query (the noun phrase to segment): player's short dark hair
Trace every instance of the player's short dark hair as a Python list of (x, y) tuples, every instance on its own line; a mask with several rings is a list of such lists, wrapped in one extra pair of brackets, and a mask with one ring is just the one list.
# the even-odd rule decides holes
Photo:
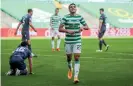
[(28, 44), (28, 42), (24, 41), (22, 43), (21, 41), (21, 46), (27, 46)]
[(75, 3), (71, 3), (69, 6), (69, 9), (71, 5), (75, 5), (76, 7), (76, 4)]
[(101, 9), (99, 10), (104, 12), (104, 9), (103, 8), (99, 8)]
[(32, 12), (33, 10), (32, 9), (28, 9), (28, 13)]
[(57, 10), (59, 10), (59, 8), (54, 9)]

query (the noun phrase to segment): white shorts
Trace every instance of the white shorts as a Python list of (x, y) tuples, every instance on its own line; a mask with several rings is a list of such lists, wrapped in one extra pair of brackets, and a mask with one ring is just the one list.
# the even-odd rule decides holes
[(72, 54), (77, 53), (81, 53), (81, 47), (82, 49), (81, 44), (82, 43), (77, 43), (75, 44), (65, 44), (65, 48), (66, 54)]
[(52, 30), (54, 29), (50, 30), (51, 36), (51, 37), (60, 36), (60, 32), (57, 30)]

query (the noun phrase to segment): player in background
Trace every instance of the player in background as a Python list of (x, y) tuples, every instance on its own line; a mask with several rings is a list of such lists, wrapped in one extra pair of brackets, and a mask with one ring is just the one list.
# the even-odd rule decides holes
[[(73, 74), (72, 71), (73, 73), (72, 61), (71, 63), (72, 57), (73, 54), (74, 56), (74, 83), (78, 83), (79, 81), (78, 77), (79, 73), (80, 65), (80, 59), (79, 61), (81, 50), (81, 31), (85, 29), (86, 30), (88, 30), (88, 26), (85, 21), (83, 17), (81, 15), (77, 14), (76, 13), (77, 9), (75, 4), (73, 3), (69, 5), (69, 10), (70, 14), (65, 15), (62, 19), (62, 21), (60, 25), (59, 30), (60, 32), (64, 32), (66, 34), (65, 41), (65, 49), (67, 58), (68, 68), (69, 69), (68, 72), (68, 79), (71, 79)], [(83, 26), (84, 27), (80, 27), (81, 23)]]
[(99, 46), (99, 50), (95, 50), (98, 52), (102, 52), (102, 45), (104, 44), (106, 48), (105, 47), (105, 51), (107, 51), (109, 47), (109, 45), (107, 45), (103, 38), (104, 34), (106, 30), (106, 22), (107, 18), (105, 14), (104, 13), (104, 9), (102, 7), (100, 10), (100, 15), (101, 13), (99, 20), (99, 27), (98, 32)]
[[(31, 52), (32, 52), (30, 39), (29, 26), (36, 32), (37, 32), (37, 31), (32, 24), (32, 20), (31, 19), (33, 14), (33, 10), (32, 9), (28, 9), (28, 14), (24, 15), (20, 21), (18, 25), (16, 30), (15, 35), (17, 35), (17, 32), (21, 24), (22, 24), (23, 28), (22, 26), (22, 34), (21, 32), (22, 36), (22, 41), (27, 41), (28, 43), (28, 47)], [(37, 56), (32, 53), (32, 56), (37, 57)]]
[(5, 74), (9, 76), (12, 75), (17, 75), (15, 76), (20, 75), (27, 75), (28, 73), (28, 71), (26, 67), (26, 63), (25, 65), (24, 60), (26, 60), (28, 58), (29, 63), (29, 67), (30, 71), (29, 73), (32, 74), (32, 59), (31, 52), (28, 48), (28, 43), (26, 42), (22, 42), (20, 46), (21, 47), (18, 47), (10, 57), (9, 61), (10, 67), (10, 71), (9, 71)]
[(60, 44), (61, 40), (59, 31), (58, 31), (61, 19), (62, 18), (58, 15), (59, 11), (59, 8), (56, 8), (55, 10), (55, 14), (51, 16), (50, 20), (51, 32), (52, 40), (51, 41), (52, 51), (55, 51), (55, 43), (54, 41), (56, 34), (57, 36), (58, 37), (56, 50), (59, 51), (60, 51)]

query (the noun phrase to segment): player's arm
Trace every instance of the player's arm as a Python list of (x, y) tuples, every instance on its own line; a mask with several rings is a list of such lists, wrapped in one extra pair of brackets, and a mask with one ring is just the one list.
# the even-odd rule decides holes
[(75, 32), (70, 30), (64, 29), (64, 24), (60, 24), (59, 28), (59, 32), (69, 33), (70, 34), (74, 34)]
[(16, 35), (19, 28), (22, 23), (23, 22), (19, 22), (19, 23), (15, 32), (15, 36)]
[(37, 31), (32, 24), (31, 18), (29, 18), (29, 24), (32, 29), (36, 32), (37, 32)]
[(50, 27), (52, 27), (52, 17), (50, 17)]
[(100, 33), (102, 25), (103, 21), (103, 17), (101, 16), (100, 15), (99, 24), (99, 28), (98, 30)]
[(99, 20), (99, 32), (101, 29), (101, 25), (102, 27), (103, 20)]
[(30, 57), (28, 58), (29, 64), (29, 70), (30, 72), (28, 73), (32, 74), (32, 57)]
[(62, 18), (59, 28), (59, 32), (61, 32), (73, 34), (76, 32), (70, 30), (64, 29), (64, 26), (66, 22), (66, 19), (64, 18)]
[(29, 22), (30, 27), (36, 32), (37, 32), (37, 31), (32, 24), (32, 22)]
[(82, 27), (84, 30), (88, 30), (89, 28), (87, 24), (86, 24)]
[(89, 28), (83, 17), (80, 19), (80, 23), (84, 26), (81, 27), (80, 31), (86, 30), (90, 29)]

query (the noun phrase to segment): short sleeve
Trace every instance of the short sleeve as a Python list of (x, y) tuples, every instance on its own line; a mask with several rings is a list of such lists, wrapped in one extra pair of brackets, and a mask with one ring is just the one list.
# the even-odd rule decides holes
[(64, 16), (61, 20), (61, 24), (63, 24), (63, 26), (66, 22), (66, 18)]
[(86, 25), (86, 23), (83, 17), (81, 17), (80, 22), (82, 25)]
[(28, 18), (29, 22), (32, 22), (32, 17), (31, 16)]
[(23, 21), (24, 17), (23, 16), (20, 21), (21, 23), (25, 22)]
[(103, 20), (105, 18), (101, 15), (99, 19), (99, 20)]

